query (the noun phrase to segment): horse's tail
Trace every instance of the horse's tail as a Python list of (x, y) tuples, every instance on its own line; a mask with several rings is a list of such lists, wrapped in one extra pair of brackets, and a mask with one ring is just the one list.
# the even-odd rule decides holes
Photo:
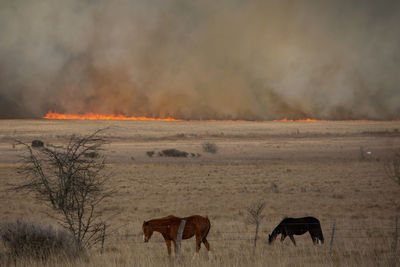
[(211, 223), (208, 217), (209, 216), (205, 216), (205, 218), (207, 222), (207, 229), (204, 236), (203, 237), (204, 240), (207, 236), (209, 232), (211, 227)]

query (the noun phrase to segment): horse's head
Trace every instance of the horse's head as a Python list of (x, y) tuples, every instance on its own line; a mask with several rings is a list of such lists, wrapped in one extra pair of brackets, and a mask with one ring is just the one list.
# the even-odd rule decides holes
[(152, 228), (149, 224), (148, 222), (144, 221), (142, 228), (143, 228), (143, 238), (144, 242), (148, 242), (151, 237), (153, 233), (153, 229)]
[(268, 237), (268, 243), (270, 244), (276, 239), (276, 235), (272, 234), (273, 235), (268, 235), (269, 239)]

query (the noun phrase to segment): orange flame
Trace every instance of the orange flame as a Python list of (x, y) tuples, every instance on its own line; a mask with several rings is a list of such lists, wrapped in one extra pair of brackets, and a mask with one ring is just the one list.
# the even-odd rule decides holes
[(288, 119), (286, 117), (280, 120), (272, 120), (275, 122), (323, 122), (327, 120), (310, 119), (312, 118), (298, 119), (294, 120)]
[[(112, 115), (114, 114), (109, 115), (92, 113), (80, 114), (63, 114), (55, 112), (49, 111), (43, 118), (47, 119), (66, 120), (119, 120), (142, 121), (183, 121), (185, 120), (172, 118), (171, 117), (165, 118), (136, 117), (127, 117), (123, 115)], [(323, 120), (307, 118), (301, 119), (287, 119), (286, 117), (280, 120), (273, 120), (273, 122), (324, 122), (328, 120)], [(219, 121), (232, 122), (243, 122), (246, 120), (188, 120), (191, 121), (200, 121), (215, 122)], [(362, 121), (366, 122), (371, 120), (365, 120), (361, 119), (359, 120), (349, 120), (352, 121), (357, 121), (362, 122)]]
[(166, 118), (160, 118), (138, 117), (127, 117), (123, 115), (108, 115), (91, 113), (81, 114), (62, 114), (55, 112), (49, 111), (43, 118), (47, 119), (68, 120), (121, 120), (142, 121), (181, 121), (183, 120), (175, 119), (170, 117)]

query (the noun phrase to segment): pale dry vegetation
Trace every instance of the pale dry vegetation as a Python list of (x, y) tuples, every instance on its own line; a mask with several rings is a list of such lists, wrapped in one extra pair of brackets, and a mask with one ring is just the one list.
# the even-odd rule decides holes
[(55, 229), (50, 225), (44, 225), (41, 223), (30, 221), (13, 220), (13, 221), (4, 222), (0, 227), (0, 239), (7, 251), (7, 261), (17, 260), (22, 258), (36, 260), (47, 260), (49, 256), (59, 256), (71, 259), (83, 255), (72, 235), (63, 229)]
[[(375, 160), (360, 160), (360, 147), (372, 152), (373, 157), (384, 159), (393, 148), (399, 147), (400, 137), (393, 129), (399, 128), (399, 122), (344, 123), (340, 122), (311, 124), (235, 123), (200, 123), (114, 122), (114, 127), (107, 133), (112, 140), (105, 150), (108, 162), (104, 171), (111, 175), (110, 184), (119, 190), (113, 197), (105, 200), (103, 213), (106, 217), (116, 212), (122, 215), (110, 218), (110, 224), (120, 226), (106, 241), (103, 255), (99, 246), (91, 249), (88, 257), (71, 261), (56, 255), (44, 263), (26, 259), (16, 265), (49, 266), (164, 266), (169, 264), (166, 247), (162, 237), (155, 233), (149, 243), (142, 243), (141, 227), (144, 220), (169, 215), (185, 216), (195, 214), (206, 215), (210, 218), (212, 226), (208, 238), (213, 252), (209, 255), (202, 246), (199, 257), (192, 259), (195, 249), (195, 239), (183, 240), (181, 266), (387, 266), (392, 264), (395, 227), (395, 217), (400, 214), (399, 185), (387, 176), (382, 162)], [(0, 182), (3, 189), (22, 180), (16, 173), (19, 148), (12, 148), (11, 137), (28, 142), (39, 138), (46, 143), (60, 143), (59, 133), (68, 134), (78, 127), (84, 135), (111, 122), (60, 122), (40, 121), (38, 129), (30, 127), (30, 121), (0, 122)], [(284, 216), (298, 217), (313, 215), (320, 220), (325, 239), (325, 245), (314, 246), (309, 235), (295, 236), (298, 246), (294, 247), (288, 239), (282, 244), (278, 240), (272, 245), (266, 245), (268, 235)], [(19, 218), (27, 218), (50, 224), (55, 223), (41, 213), (51, 211), (31, 195), (2, 190), (0, 196), (0, 216), (4, 221)], [(206, 153), (197, 158), (148, 157), (145, 151), (160, 151), (173, 147), (182, 151), (201, 152), (204, 142), (218, 143), (218, 154)], [(259, 225), (257, 247), (253, 248), (256, 225), (246, 223), (247, 209), (260, 200), (266, 203)], [(329, 252), (332, 222), (336, 219), (336, 227), (332, 256)], [(0, 245), (0, 265), (7, 263), (4, 254), (5, 248)], [(390, 135), (373, 135), (372, 132), (390, 131)], [(186, 138), (175, 139), (171, 137), (183, 132)], [(225, 134), (217, 137), (210, 130)], [(301, 136), (296, 135), (296, 129), (300, 129)], [(132, 155), (136, 161), (129, 160)]]

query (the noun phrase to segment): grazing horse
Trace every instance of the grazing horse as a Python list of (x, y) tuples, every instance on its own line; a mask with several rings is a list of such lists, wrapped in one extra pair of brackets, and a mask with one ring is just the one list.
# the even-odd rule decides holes
[(313, 241), (314, 245), (319, 243), (324, 244), (324, 239), (322, 231), (319, 220), (313, 217), (293, 218), (289, 218), (285, 217), (273, 231), (271, 235), (269, 235), (269, 245), (276, 239), (277, 235), (281, 234), (281, 242), (283, 242), (287, 235), (296, 247), (296, 243), (293, 235), (302, 235), (308, 231)]
[(168, 254), (171, 255), (171, 241), (173, 241), (176, 254), (176, 243), (178, 231), (181, 221), (184, 220), (186, 221), (182, 236), (182, 239), (188, 239), (194, 236), (196, 237), (196, 252), (199, 252), (201, 245), (202, 241), (209, 252), (210, 250), (210, 246), (206, 238), (209, 232), (211, 225), (208, 217), (204, 217), (197, 215), (181, 218), (171, 215), (166, 217), (144, 221), (143, 226), (143, 236), (144, 242), (148, 242), (152, 235), (154, 231), (161, 233), (165, 241), (168, 250)]

